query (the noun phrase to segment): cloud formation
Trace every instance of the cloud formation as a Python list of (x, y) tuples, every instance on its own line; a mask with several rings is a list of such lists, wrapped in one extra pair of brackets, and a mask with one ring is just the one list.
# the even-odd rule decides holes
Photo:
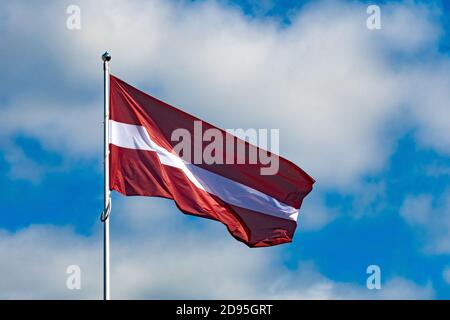
[(449, 286), (450, 284), (450, 266), (448, 266), (444, 268), (443, 273), (443, 277), (445, 281)]
[[(282, 252), (280, 248), (270, 248), (266, 250), (249, 250), (229, 237), (222, 226), (212, 220), (198, 224), (193, 221), (189, 232), (184, 226), (186, 217), (182, 217), (168, 206), (169, 201), (161, 199), (149, 202), (142, 198), (132, 198), (117, 202), (111, 232), (112, 297), (116, 299), (182, 298), (187, 299), (300, 299), (424, 299), (433, 297), (434, 291), (430, 283), (420, 286), (404, 278), (394, 277), (382, 282), (382, 290), (367, 290), (364, 283), (336, 282), (320, 274), (312, 262), (301, 262), (297, 268), (288, 269), (281, 264)], [(97, 299), (101, 297), (101, 241), (97, 235), (100, 230), (87, 237), (76, 234), (69, 228), (42, 225), (32, 226), (14, 233), (0, 231), (0, 256), (7, 257), (0, 266), (0, 273), (9, 275), (2, 278), (0, 298), (5, 299), (19, 298), (24, 299), (40, 298), (73, 299)], [(81, 290), (67, 290), (66, 285), (66, 270), (69, 265), (78, 265), (81, 269)], [(361, 279), (365, 279), (365, 270), (361, 270)]]
[[(22, 69), (37, 73), (32, 78), (41, 82), (17, 93), (13, 88), (0, 114), (11, 120), (6, 135), (24, 131), (52, 149), (72, 157), (92, 154), (100, 147), (101, 69), (99, 54), (106, 48), (113, 52), (112, 69), (113, 73), (137, 86), (220, 126), (228, 128), (242, 127), (281, 128), (281, 153), (302, 166), (322, 184), (328, 187), (357, 189), (360, 178), (382, 168), (392, 151), (392, 145), (402, 128), (417, 125), (417, 134), (424, 145), (434, 147), (441, 152), (448, 152), (450, 144), (441, 134), (448, 131), (450, 93), (446, 89), (450, 82), (449, 59), (437, 53), (438, 40), (442, 31), (434, 18), (439, 14), (435, 7), (410, 3), (383, 6), (382, 30), (370, 31), (365, 26), (367, 15), (363, 4), (331, 4), (327, 2), (315, 2), (308, 5), (291, 18), (291, 24), (282, 28), (274, 21), (244, 16), (239, 10), (213, 2), (117, 1), (104, 4), (81, 0), (82, 29), (78, 31), (67, 30), (65, 22), (67, 15), (63, 6), (50, 1), (46, 6), (14, 1), (4, 4), (4, 14), (8, 17), (0, 26), (0, 32), (11, 43), (18, 43), (17, 39), (30, 38), (26, 42), (34, 46), (34, 59), (27, 61), (19, 45), (6, 49), (1, 65), (10, 83), (7, 88), (29, 76)], [(6, 63), (13, 56), (22, 60), (20, 68)], [(54, 92), (51, 85), (57, 81), (62, 92)], [(29, 118), (15, 120), (17, 111)], [(405, 63), (397, 63), (395, 57), (404, 57)], [(77, 100), (77, 93), (90, 99)], [(79, 130), (80, 121), (87, 130)], [(29, 21), (41, 27), (32, 28)]]
[(447, 190), (444, 194), (436, 198), (429, 194), (411, 195), (406, 197), (400, 210), (401, 215), (418, 233), (423, 243), (424, 248), (428, 253), (443, 254), (450, 254), (450, 235), (448, 231), (450, 227), (450, 190)]

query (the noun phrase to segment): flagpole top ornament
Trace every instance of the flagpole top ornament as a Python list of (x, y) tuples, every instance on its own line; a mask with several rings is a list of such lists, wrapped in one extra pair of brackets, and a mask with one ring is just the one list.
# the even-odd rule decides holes
[(109, 62), (111, 60), (111, 56), (109, 52), (108, 54), (107, 50), (104, 54), (103, 52), (102, 59), (104, 62)]

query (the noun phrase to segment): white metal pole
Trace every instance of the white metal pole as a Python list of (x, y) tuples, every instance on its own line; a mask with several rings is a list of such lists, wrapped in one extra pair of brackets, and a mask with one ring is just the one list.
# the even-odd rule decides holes
[(104, 248), (103, 275), (104, 277), (103, 300), (110, 300), (110, 255), (109, 232), (109, 217), (111, 209), (111, 202), (109, 184), (109, 108), (110, 110), (109, 101), (110, 88), (109, 69), (109, 61), (111, 60), (111, 56), (107, 51), (102, 55), (104, 74), (104, 209), (102, 215), (102, 219), (104, 226), (104, 237), (103, 242)]

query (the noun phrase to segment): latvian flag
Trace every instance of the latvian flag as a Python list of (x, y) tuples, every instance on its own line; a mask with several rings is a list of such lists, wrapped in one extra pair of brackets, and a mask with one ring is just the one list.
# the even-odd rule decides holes
[[(242, 159), (252, 152), (260, 152), (259, 148), (231, 134), (163, 102), (133, 87), (114, 76), (110, 76), (110, 189), (115, 190), (126, 196), (149, 196), (173, 199), (180, 210), (184, 213), (223, 222), (233, 237), (251, 247), (262, 247), (291, 242), (296, 228), (298, 212), (304, 198), (312, 189), (314, 180), (301, 169), (286, 159), (269, 153), (272, 158), (279, 162), (277, 173), (266, 175), (260, 173), (266, 164), (258, 163), (250, 164)], [(224, 137), (224, 142), (235, 146), (234, 150), (224, 147), (213, 152), (225, 159), (222, 163), (209, 163), (191, 160), (211, 143), (203, 140), (197, 131), (200, 123), (203, 132), (209, 129), (218, 130)], [(191, 150), (182, 154), (176, 153), (176, 146), (180, 141), (173, 137), (173, 132), (181, 132), (185, 132), (184, 139), (190, 139)]]

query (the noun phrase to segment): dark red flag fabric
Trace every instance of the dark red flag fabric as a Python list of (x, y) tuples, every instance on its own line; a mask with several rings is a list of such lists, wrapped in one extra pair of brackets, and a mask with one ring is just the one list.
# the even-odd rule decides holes
[(251, 247), (269, 246), (291, 242), (297, 225), (297, 216), (304, 197), (311, 191), (314, 180), (301, 169), (286, 159), (257, 147), (229, 133), (159, 100), (135, 88), (114, 76), (110, 76), (110, 189), (115, 190), (126, 196), (152, 196), (173, 199), (180, 210), (185, 213), (219, 221), (225, 225), (232, 236)]

